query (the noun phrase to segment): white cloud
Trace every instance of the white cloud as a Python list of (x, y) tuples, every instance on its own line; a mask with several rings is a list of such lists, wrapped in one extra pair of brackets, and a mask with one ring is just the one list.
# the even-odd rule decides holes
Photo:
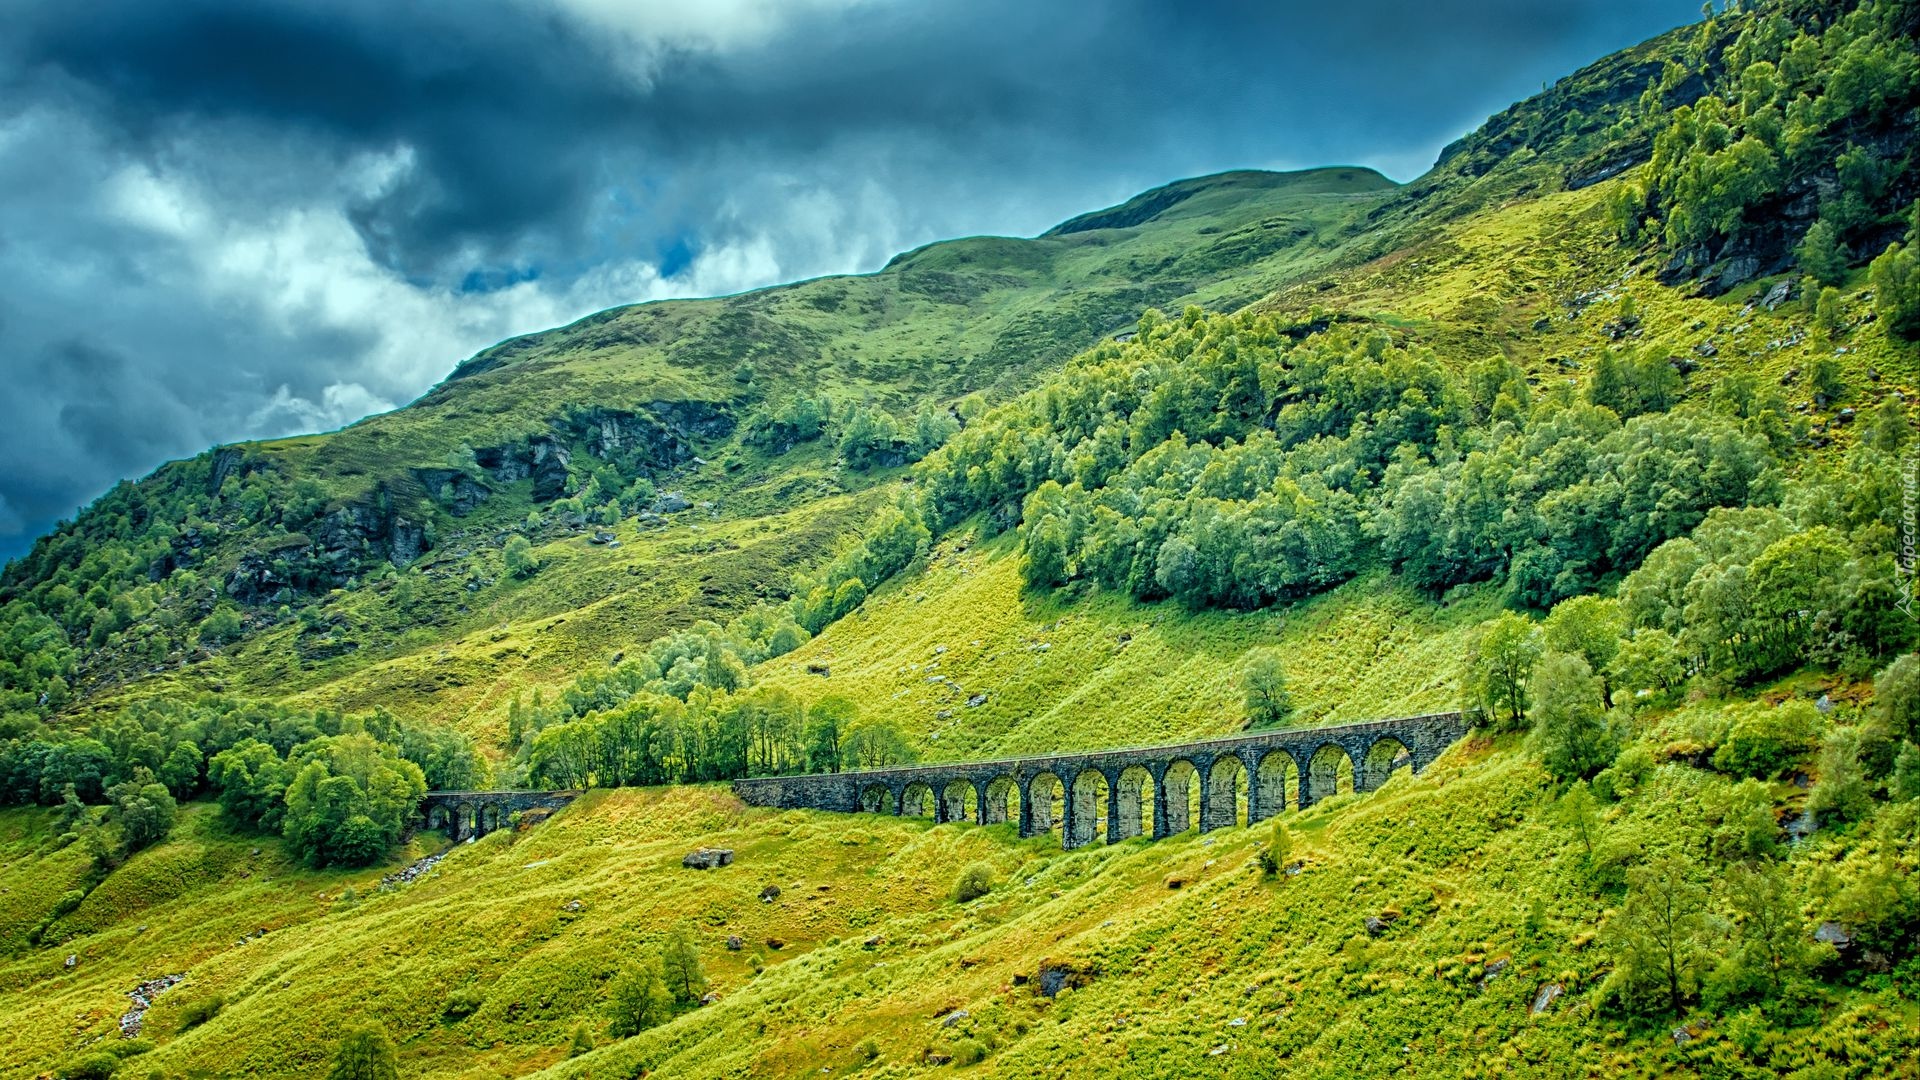
[(874, 5), (875, 0), (701, 0), (695, 4), (678, 0), (541, 0), (536, 6), (557, 8), (596, 28), (622, 36), (629, 44), (651, 50), (659, 46), (727, 50), (754, 46), (770, 41), (797, 18), (814, 13)]

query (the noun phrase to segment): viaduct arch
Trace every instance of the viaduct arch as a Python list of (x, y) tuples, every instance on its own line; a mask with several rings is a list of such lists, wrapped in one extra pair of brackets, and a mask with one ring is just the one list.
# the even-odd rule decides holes
[(1262, 821), (1290, 808), (1303, 809), (1336, 793), (1349, 774), (1354, 792), (1375, 791), (1401, 766), (1420, 772), (1467, 731), (1464, 715), (1452, 712), (1328, 727), (1263, 731), (1180, 744), (995, 760), (736, 780), (732, 790), (750, 806), (933, 816), (934, 820), (993, 824), (1017, 819), (1023, 838), (1060, 829), (1064, 846), (1071, 848), (1102, 840), (1114, 842), (1145, 834), (1159, 840), (1197, 825), (1203, 831)]
[(556, 811), (571, 802), (581, 792), (560, 790), (556, 791), (429, 791), (422, 798), (417, 812), (428, 829), (445, 829), (452, 840), (458, 842), (484, 835), (510, 825), (514, 814), (532, 810)]

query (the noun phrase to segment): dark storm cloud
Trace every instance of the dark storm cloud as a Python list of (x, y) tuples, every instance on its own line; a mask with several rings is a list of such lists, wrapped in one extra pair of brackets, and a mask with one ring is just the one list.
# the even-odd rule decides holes
[(0, 273), (14, 286), (0, 301), (0, 361), (11, 392), (0, 410), (0, 553), (110, 483), (207, 443), (336, 423), (415, 395), (466, 352), (497, 337), (623, 300), (736, 289), (799, 275), (872, 268), (896, 250), (947, 235), (984, 231), (1025, 233), (1168, 179), (1232, 167), (1362, 163), (1406, 180), (1482, 117), (1588, 60), (1688, 19), (1685, 0), (1351, 2), (1334, 5), (956, 0), (928, 3), (724, 0), (677, 7), (582, 0), (496, 4), (109, 0), (86, 4), (0, 4), (10, 34), (0, 46)]

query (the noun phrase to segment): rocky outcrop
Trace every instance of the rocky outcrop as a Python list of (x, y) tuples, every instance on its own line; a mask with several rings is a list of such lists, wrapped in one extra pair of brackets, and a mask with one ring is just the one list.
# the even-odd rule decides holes
[(293, 568), (305, 564), (313, 541), (303, 534), (289, 534), (243, 554), (224, 582), (226, 594), (243, 603), (256, 603), (272, 597), (282, 589), (298, 587), (300, 575)]
[(452, 469), (415, 468), (412, 472), (433, 498), (455, 516), (464, 517), (493, 495), (490, 487), (463, 471)]
[[(475, 461), (493, 480), (505, 484), (532, 479), (534, 500), (548, 503), (567, 495), (568, 470), (576, 447), (600, 460), (619, 461), (633, 472), (662, 472), (697, 461), (697, 444), (728, 437), (736, 423), (718, 402), (696, 401), (654, 401), (638, 411), (600, 407), (574, 409), (552, 423), (552, 431), (517, 442), (475, 450)], [(471, 506), (491, 493), (483, 484), (467, 478), (479, 490), (453, 491), (456, 508), (463, 496)], [(458, 484), (451, 470), (416, 470), (426, 482), (430, 478)]]
[(567, 446), (554, 436), (544, 435), (532, 438), (524, 444), (483, 448), (475, 451), (475, 461), (500, 483), (512, 483), (529, 478), (533, 480), (533, 496), (536, 501), (549, 502), (565, 496), (568, 471), (572, 455)]
[(224, 447), (213, 452), (208, 479), (208, 494), (218, 493), (226, 480), (237, 473), (244, 475), (245, 451), (238, 447)]
[(408, 567), (427, 549), (425, 525), (391, 511), (383, 490), (378, 495), (376, 504), (355, 503), (335, 510), (324, 517), (313, 531), (314, 547), (319, 560), (336, 574), (348, 573), (370, 556), (383, 558), (396, 567)]

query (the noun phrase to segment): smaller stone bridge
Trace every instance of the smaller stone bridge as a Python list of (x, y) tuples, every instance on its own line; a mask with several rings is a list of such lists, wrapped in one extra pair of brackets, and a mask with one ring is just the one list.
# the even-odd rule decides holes
[(1017, 820), (1022, 838), (1058, 830), (1063, 846), (1072, 849), (1104, 839), (1109, 844), (1145, 834), (1159, 840), (1197, 826), (1203, 831), (1262, 821), (1292, 807), (1300, 810), (1344, 790), (1367, 792), (1377, 789), (1399, 768), (1421, 771), (1468, 730), (1463, 714), (1452, 712), (1328, 727), (1269, 730), (1180, 744), (1020, 758), (737, 780), (732, 789), (748, 805), (926, 816), (935, 820), (994, 824)]
[(535, 810), (549, 813), (562, 808), (580, 795), (580, 791), (565, 790), (561, 791), (429, 791), (423, 796), (417, 811), (428, 829), (446, 829), (451, 839), (457, 842), (487, 834), (510, 824), (514, 814)]

